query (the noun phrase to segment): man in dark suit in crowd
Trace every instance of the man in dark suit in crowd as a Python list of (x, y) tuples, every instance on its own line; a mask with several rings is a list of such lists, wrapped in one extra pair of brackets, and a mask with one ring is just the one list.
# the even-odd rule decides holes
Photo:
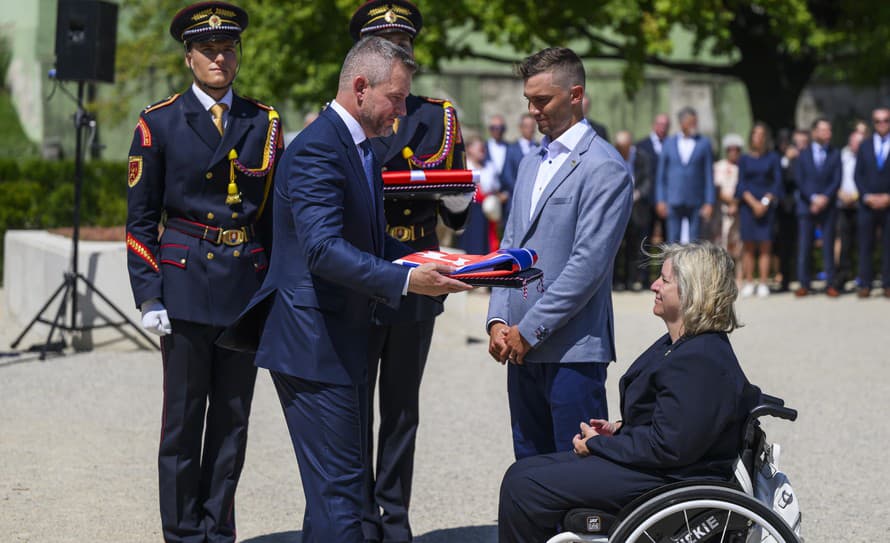
[(861, 298), (869, 298), (873, 272), (872, 260), (875, 241), (875, 229), (881, 227), (881, 269), (883, 296), (890, 298), (890, 168), (887, 163), (890, 146), (890, 108), (878, 108), (873, 111), (872, 118), (874, 133), (872, 137), (863, 141), (859, 149), (854, 177), (859, 192), (858, 231), (860, 278), (862, 282), (857, 294)]
[[(625, 232), (623, 246), (616, 259), (615, 284), (620, 288), (637, 291), (649, 286), (646, 283), (648, 277), (642, 266), (644, 261), (641, 246), (643, 238), (648, 234), (650, 227), (651, 208), (650, 195), (652, 191), (651, 158), (646, 152), (633, 145), (632, 135), (629, 131), (621, 130), (615, 136), (615, 147), (627, 164), (634, 177), (633, 205), (630, 218)], [(619, 263), (623, 265), (624, 275), (619, 277)]]
[(306, 498), (303, 542), (363, 542), (362, 520), (366, 471), (368, 345), (375, 304), (397, 308), (406, 293), (437, 295), (468, 289), (466, 285), (437, 273), (447, 268), (424, 265), (411, 270), (386, 261), (406, 254), (411, 249), (385, 234), (381, 175), (368, 138), (390, 135), (397, 118), (406, 114), (405, 102), (416, 65), (410, 53), (387, 40), (373, 35), (358, 42), (348, 53), (342, 68), (336, 100), (289, 145), (275, 180), (275, 242), (269, 275), (252, 302), (250, 311), (268, 312), (256, 356), (256, 365), (269, 369), (281, 403), (297, 457)]
[(536, 152), (540, 147), (536, 139), (537, 126), (533, 116), (528, 113), (523, 113), (520, 118), (519, 127), (520, 137), (514, 142), (508, 145), (504, 169), (501, 178), (501, 199), (503, 206), (502, 223), (506, 224), (512, 202), (512, 195), (520, 163), (525, 156), (531, 152)]
[(830, 145), (832, 132), (830, 122), (825, 119), (817, 119), (811, 126), (812, 143), (801, 152), (795, 163), (795, 177), (798, 188), (797, 210), (799, 243), (798, 248), (797, 270), (800, 286), (795, 292), (796, 297), (803, 297), (810, 293), (810, 263), (816, 225), (821, 226), (822, 236), (823, 268), (826, 275), (827, 286), (825, 292), (829, 297), (837, 297), (839, 293), (834, 282), (834, 246), (837, 211), (836, 196), (841, 183), (842, 166), (840, 152)]
[(697, 129), (697, 112), (690, 107), (685, 107), (677, 114), (681, 132), (666, 139), (660, 152), (655, 184), (655, 193), (656, 209), (659, 217), (666, 220), (666, 241), (670, 243), (680, 242), (683, 221), (688, 221), (689, 241), (699, 240), (700, 227), (702, 220), (709, 221), (716, 196), (713, 180), (713, 158), (710, 140), (706, 137), (699, 135)]
[[(408, 514), (413, 474), (415, 442), (419, 421), (419, 391), (431, 343), (436, 315), (443, 313), (443, 299), (409, 294), (396, 310), (377, 308), (368, 355), (368, 438), (366, 458), (368, 473), (363, 531), (366, 541), (401, 542), (413, 539)], [(406, 98), (406, 115), (400, 117), (392, 135), (371, 139), (375, 155), (387, 171), (462, 169), (466, 168), (464, 146), (455, 108), (449, 101), (411, 95)], [(387, 232), (416, 251), (439, 249), (439, 242), (436, 231), (438, 217), (447, 226), (457, 230), (464, 228), (473, 194), (444, 196), (441, 200), (386, 198), (384, 204)], [(350, 33), (355, 41), (370, 35), (380, 36), (400, 46), (413, 55), (413, 42), (423, 23), (422, 15), (415, 5), (405, 0), (369, 0), (356, 10), (350, 22)], [(374, 457), (373, 410), (375, 387), (379, 392), (380, 427), (378, 432), (376, 463)]]
[[(654, 187), (658, 164), (664, 141), (667, 137), (670, 127), (670, 116), (665, 113), (659, 113), (654, 117), (651, 130), (648, 136), (636, 142), (636, 148), (646, 153), (650, 158), (650, 192), (646, 195), (649, 207), (649, 230), (646, 234), (650, 241), (654, 239), (657, 226), (662, 238), (666, 235), (666, 222), (656, 214), (655, 203), (655, 187)], [(641, 280), (644, 285), (648, 285), (650, 281), (649, 268), (641, 270)]]
[(239, 67), (238, 42), (249, 21), (246, 11), (224, 2), (204, 2), (179, 10), (169, 27), (172, 37), (183, 45), (185, 61), (194, 78), (190, 88), (142, 111), (129, 152), (127, 237), (128, 271), (136, 305), (141, 307), (143, 327), (161, 337), (164, 390), (158, 462), (160, 514), (165, 542), (205, 541), (216, 543), (235, 541), (234, 497), (245, 456), (248, 422), (256, 372), (251, 355), (218, 348), (213, 344), (225, 326), (232, 323), (261, 285), (267, 268), (266, 251), (271, 248), (271, 210), (266, 202), (281, 144), (281, 126), (275, 109), (236, 95), (232, 87)]
[(838, 254), (835, 287), (842, 293), (847, 281), (857, 277), (853, 264), (853, 248), (856, 243), (859, 198), (859, 194), (855, 182), (856, 157), (862, 142), (866, 140), (865, 136), (862, 132), (855, 130), (849, 134), (847, 145), (841, 151), (842, 173), (842, 182), (837, 194), (838, 213), (836, 231), (836, 237), (840, 246)]
[(591, 107), (591, 100), (589, 94), (585, 93), (582, 102), (583, 115), (589, 125), (593, 128), (597, 135), (607, 142), (610, 141), (607, 127), (604, 125), (593, 120), (589, 115)]

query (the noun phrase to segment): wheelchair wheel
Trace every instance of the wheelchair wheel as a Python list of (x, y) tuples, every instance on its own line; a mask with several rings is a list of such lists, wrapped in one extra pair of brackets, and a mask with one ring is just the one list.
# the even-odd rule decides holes
[(781, 517), (751, 496), (730, 488), (703, 485), (678, 488), (653, 497), (629, 513), (615, 528), (609, 538), (610, 543), (658, 543), (662, 542), (687, 543), (750, 543), (754, 542), (797, 543), (801, 541)]

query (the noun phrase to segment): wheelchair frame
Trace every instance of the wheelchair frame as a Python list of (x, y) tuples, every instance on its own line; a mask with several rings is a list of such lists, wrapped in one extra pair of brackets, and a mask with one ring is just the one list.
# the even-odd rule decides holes
[[(742, 450), (736, 465), (735, 484), (710, 481), (685, 481), (656, 488), (635, 499), (615, 516), (593, 509), (575, 508), (566, 513), (563, 524), (572, 528), (550, 538), (546, 543), (654, 543), (658, 542), (695, 543), (712, 540), (720, 530), (720, 543), (729, 535), (732, 541), (759, 541), (769, 535), (775, 543), (798, 543), (802, 541), (781, 517), (753, 496), (753, 484), (755, 473), (760, 469), (767, 444), (764, 431), (760, 428), (759, 419), (764, 416), (771, 416), (791, 421), (797, 420), (797, 410), (785, 407), (782, 399), (763, 393), (760, 404), (749, 413), (744, 429)], [(614, 523), (606, 529), (603, 521), (614, 516)], [(753, 524), (759, 526), (760, 533), (751, 538)], [(584, 521), (587, 529), (577, 527), (579, 519)], [(670, 525), (671, 515), (682, 515)]]

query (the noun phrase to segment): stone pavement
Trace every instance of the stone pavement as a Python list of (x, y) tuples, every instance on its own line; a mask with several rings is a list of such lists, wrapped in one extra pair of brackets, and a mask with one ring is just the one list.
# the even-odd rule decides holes
[[(158, 353), (134, 349), (129, 341), (113, 342), (94, 351), (39, 362), (32, 355), (9, 356), (4, 352), (20, 328), (0, 315), (0, 500), (0, 540), (7, 542), (161, 542), (156, 501), (156, 451), (160, 422), (161, 366)], [(807, 543), (875, 541), (883, 538), (890, 515), (883, 505), (890, 497), (890, 469), (886, 462), (890, 436), (890, 333), (890, 300), (816, 297), (798, 300), (787, 294), (739, 302), (739, 313), (747, 325), (732, 335), (734, 346), (750, 379), (802, 412), (798, 422), (767, 421), (768, 436), (784, 445), (782, 463), (801, 499)], [(475, 293), (450, 297), (445, 315), (439, 319), (422, 392), (422, 423), (418, 442), (412, 518), (417, 543), (495, 543), (498, 484), (512, 458), (503, 367), (488, 359), (482, 331), (487, 295)], [(267, 372), (259, 372), (247, 457), (237, 503), (239, 540), (245, 543), (297, 543), (304, 504), (297, 469), (285, 425)], [(611, 367), (608, 386), (613, 419), (617, 417), (617, 380), (638, 353), (664, 332), (662, 322), (651, 314), (651, 293), (619, 293), (614, 296), (619, 362)]]

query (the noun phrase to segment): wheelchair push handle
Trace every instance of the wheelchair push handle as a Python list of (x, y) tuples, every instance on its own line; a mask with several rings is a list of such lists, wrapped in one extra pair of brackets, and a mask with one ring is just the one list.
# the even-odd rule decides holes
[(785, 406), (784, 400), (780, 398), (763, 393), (761, 396), (761, 403), (752, 410), (750, 415), (752, 420), (764, 416), (771, 416), (791, 421), (796, 421), (798, 414), (797, 410)]

